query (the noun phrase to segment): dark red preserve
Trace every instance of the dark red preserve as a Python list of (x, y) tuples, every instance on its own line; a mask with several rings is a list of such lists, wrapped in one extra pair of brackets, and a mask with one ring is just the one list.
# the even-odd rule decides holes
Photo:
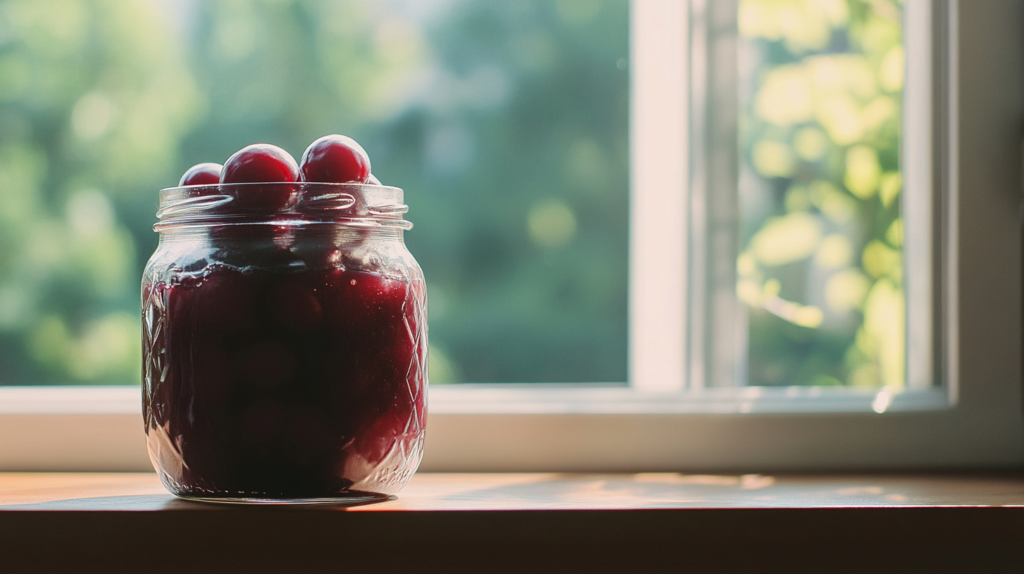
[(400, 189), (375, 184), (290, 183), (224, 184), (173, 188), (161, 192), (160, 245), (146, 268), (143, 282), (144, 414), (150, 456), (166, 486), (178, 496), (229, 501), (361, 501), (382, 498), (397, 492), (413, 475), (422, 456), (427, 388), (426, 363), (427, 339), (425, 283), (419, 266), (404, 245), (403, 232), (409, 228)]

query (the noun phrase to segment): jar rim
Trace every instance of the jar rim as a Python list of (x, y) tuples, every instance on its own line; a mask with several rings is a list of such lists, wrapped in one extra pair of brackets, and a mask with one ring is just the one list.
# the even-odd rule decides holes
[(162, 189), (159, 193), (158, 223), (154, 225), (154, 231), (162, 231), (174, 227), (189, 226), (273, 224), (278, 225), (339, 224), (357, 227), (384, 227), (407, 230), (413, 225), (401, 217), (409, 208), (403, 203), (404, 193), (400, 188), (372, 184), (295, 182), (291, 183), (246, 183), (181, 186)]

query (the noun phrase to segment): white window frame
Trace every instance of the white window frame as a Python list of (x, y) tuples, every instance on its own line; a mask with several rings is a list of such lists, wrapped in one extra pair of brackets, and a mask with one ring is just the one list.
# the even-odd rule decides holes
[[(424, 471), (554, 471), (727, 470), (750, 471), (1017, 466), (1024, 463), (1024, 417), (1021, 413), (1021, 344), (1020, 121), (1024, 111), (1024, 40), (1019, 24), (1024, 15), (1016, 3), (946, 2), (931, 4), (942, 17), (940, 50), (925, 49), (924, 62), (935, 56), (936, 77), (908, 77), (907, 91), (929, 90), (929, 107), (907, 109), (905, 130), (941, 133), (939, 149), (904, 153), (909, 195), (934, 204), (933, 229), (918, 232), (936, 241), (915, 243), (935, 256), (907, 256), (934, 268), (922, 297), (910, 283), (910, 314), (937, 310), (930, 332), (910, 332), (909, 347), (924, 344), (926, 361), (908, 364), (908, 378), (929, 383), (940, 375), (943, 386), (906, 391), (805, 388), (701, 388), (686, 381), (691, 375), (683, 349), (692, 349), (692, 331), (688, 331), (689, 193), (692, 184), (691, 151), (689, 50), (695, 40), (684, 32), (693, 27), (687, 3), (671, 0), (632, 0), (632, 47), (630, 313), (630, 385), (468, 385), (431, 387)], [(148, 470), (137, 388), (0, 387), (0, 470)], [(929, 30), (907, 27), (908, 52), (915, 50)], [(908, 10), (921, 9), (923, 0), (908, 0)]]

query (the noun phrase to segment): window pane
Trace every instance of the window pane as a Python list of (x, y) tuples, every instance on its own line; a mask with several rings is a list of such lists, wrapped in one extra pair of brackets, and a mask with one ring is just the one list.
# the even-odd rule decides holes
[(739, 182), (739, 250), (735, 291), (747, 310), (747, 385), (801, 385), (904, 386), (906, 321), (904, 289), (901, 151), (900, 147), (904, 80), (903, 9), (901, 1), (822, 0), (794, 1), (742, 0), (738, 6)]
[(174, 184), (189, 164), (223, 160), (246, 144), (265, 141), (281, 145), (297, 157), (314, 138), (333, 132), (350, 134), (365, 146), (381, 181), (404, 188), (415, 228), (406, 239), (426, 272), (430, 300), (431, 382), (535, 382), (624, 381), (626, 377), (628, 6), (626, 2), (441, 0), (432, 2), (124, 2), (109, 4), (70, 0), (60, 3), (0, 0), (0, 384), (138, 383), (139, 363), (138, 287), (141, 268), (155, 246), (154, 217), (157, 190)]

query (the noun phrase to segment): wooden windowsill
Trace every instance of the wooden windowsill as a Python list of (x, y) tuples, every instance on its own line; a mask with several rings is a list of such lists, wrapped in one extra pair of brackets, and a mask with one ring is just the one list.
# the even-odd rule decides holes
[(0, 473), (0, 573), (98, 570), (106, 572), (317, 572), (321, 571), (424, 572), (630, 572), (634, 571), (961, 572), (1024, 571), (1024, 472), (975, 474), (790, 476), (646, 474), (628, 475), (502, 474), (419, 474), (394, 501), (346, 509), (322, 506), (261, 507), (197, 503), (172, 498), (152, 473)]

